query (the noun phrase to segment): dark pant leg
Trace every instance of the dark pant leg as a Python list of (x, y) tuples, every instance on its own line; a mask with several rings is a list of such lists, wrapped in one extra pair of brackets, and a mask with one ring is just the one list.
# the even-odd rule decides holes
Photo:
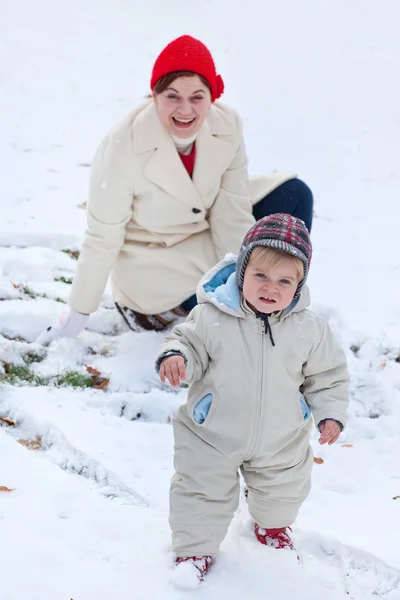
[(183, 302), (181, 306), (186, 310), (191, 311), (197, 304), (197, 298), (195, 293), (194, 295), (193, 295)]
[(253, 214), (256, 220), (258, 220), (266, 216), (277, 213), (286, 213), (303, 220), (308, 230), (311, 231), (313, 212), (313, 196), (309, 187), (301, 180), (296, 178), (285, 182), (253, 206)]

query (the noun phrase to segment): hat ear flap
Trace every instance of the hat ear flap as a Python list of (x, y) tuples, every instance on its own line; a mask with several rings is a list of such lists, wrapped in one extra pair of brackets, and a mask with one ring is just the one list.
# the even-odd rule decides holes
[(215, 99), (217, 99), (223, 94), (224, 90), (224, 83), (222, 77), (218, 74), (216, 77), (216, 90)]

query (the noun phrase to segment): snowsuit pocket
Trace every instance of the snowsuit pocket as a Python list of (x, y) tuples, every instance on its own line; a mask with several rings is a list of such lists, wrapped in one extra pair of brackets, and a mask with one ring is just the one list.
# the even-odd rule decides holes
[(301, 394), (300, 399), (300, 404), (304, 421), (306, 421), (310, 418), (311, 414), (310, 408), (305, 399)]
[(216, 400), (215, 395), (215, 390), (209, 390), (204, 394), (199, 397), (198, 396), (188, 401), (188, 410), (189, 414), (196, 424), (200, 425), (204, 425), (208, 423), (215, 409)]

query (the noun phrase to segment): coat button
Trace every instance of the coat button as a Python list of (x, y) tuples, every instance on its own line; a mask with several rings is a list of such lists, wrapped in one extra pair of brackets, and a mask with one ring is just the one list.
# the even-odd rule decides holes
[(192, 208), (192, 212), (196, 214), (200, 213), (201, 211), (200, 209), (196, 208)]

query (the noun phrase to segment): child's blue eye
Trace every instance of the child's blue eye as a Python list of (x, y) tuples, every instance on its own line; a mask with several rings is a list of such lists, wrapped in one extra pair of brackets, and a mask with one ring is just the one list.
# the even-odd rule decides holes
[(265, 278), (265, 275), (262, 273), (257, 273), (256, 276), (260, 278)]
[(286, 285), (286, 284), (290, 284), (291, 282), (289, 280), (283, 279), (282, 278), (281, 283), (282, 283)]

